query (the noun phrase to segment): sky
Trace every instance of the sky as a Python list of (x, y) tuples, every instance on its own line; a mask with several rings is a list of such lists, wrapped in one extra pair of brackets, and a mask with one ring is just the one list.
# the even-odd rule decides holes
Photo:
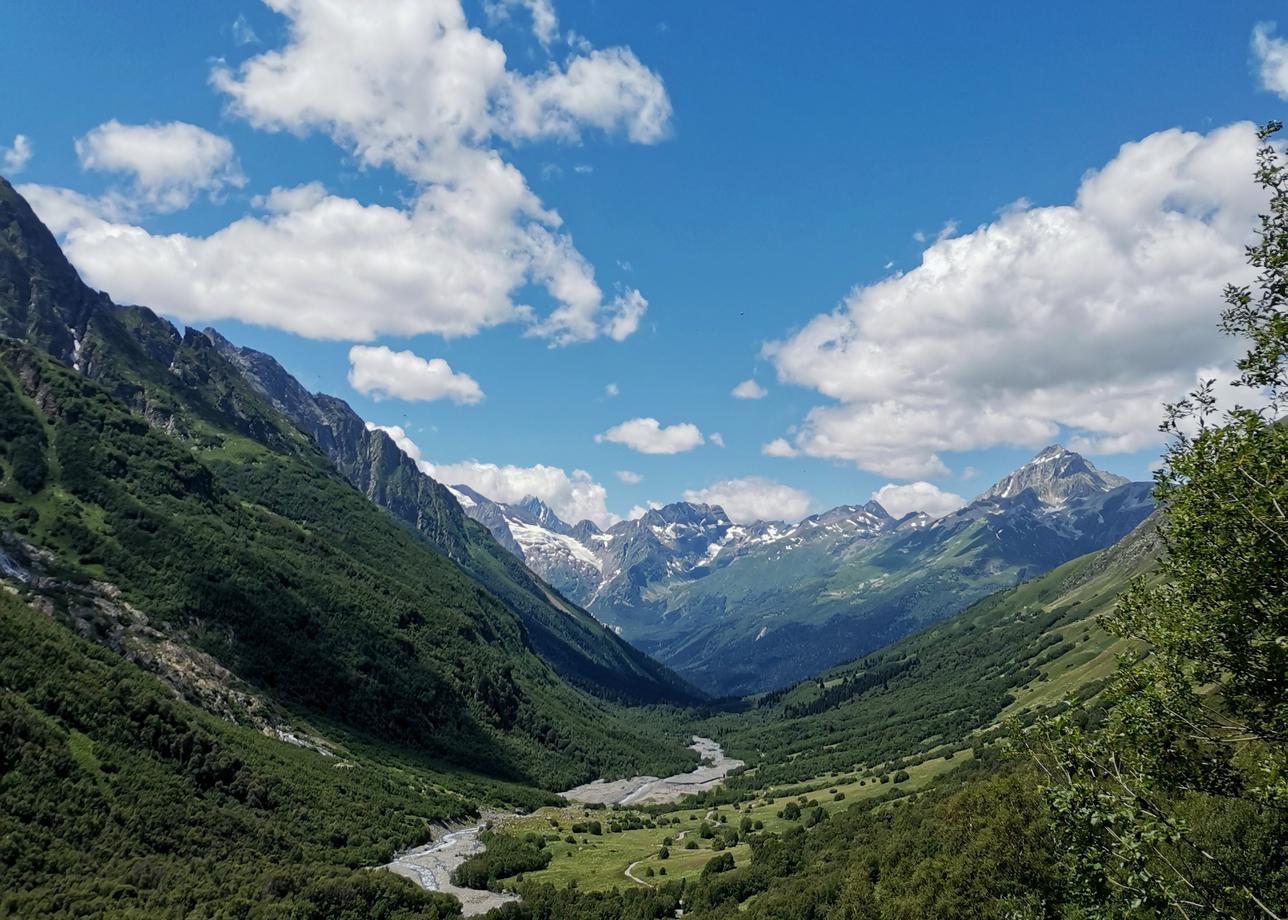
[(1147, 479), (1159, 456), (1162, 407), (1203, 377), (1225, 378), (1239, 348), (1216, 330), (1224, 284), (1250, 280), (1242, 257), (1263, 198), (1252, 182), (1257, 124), (1282, 116), (1288, 93), (1288, 8), (1281, 3), (899, 4), (422, 0), (89, 4), (52, 0), (12, 5), (0, 36), (0, 172), (27, 196), (89, 284), (197, 329), (212, 324), (235, 342), (272, 353), (310, 389), (343, 396), (368, 423), (386, 428), (432, 475), (507, 502), (535, 493), (569, 521), (587, 517), (604, 526), (661, 501), (718, 502), (736, 519), (787, 519), (876, 496), (893, 512), (947, 513), (1050, 443), (1063, 443), (1116, 473)]

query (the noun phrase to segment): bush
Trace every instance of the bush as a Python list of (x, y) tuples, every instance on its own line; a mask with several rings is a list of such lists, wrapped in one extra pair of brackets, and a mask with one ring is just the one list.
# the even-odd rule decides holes
[(732, 854), (728, 852), (723, 852), (706, 863), (702, 870), (701, 877), (706, 878), (712, 875), (729, 871), (735, 868), (735, 863)]
[(905, 782), (910, 778), (906, 770), (901, 769), (894, 775), (893, 782), (897, 784)]
[(514, 838), (488, 831), (480, 835), (480, 841), (485, 844), (486, 850), (467, 858), (452, 874), (452, 882), (460, 887), (478, 889), (495, 888), (499, 880), (524, 872), (544, 869), (551, 861), (551, 853), (544, 848), (546, 842), (534, 834), (528, 834), (521, 838)]

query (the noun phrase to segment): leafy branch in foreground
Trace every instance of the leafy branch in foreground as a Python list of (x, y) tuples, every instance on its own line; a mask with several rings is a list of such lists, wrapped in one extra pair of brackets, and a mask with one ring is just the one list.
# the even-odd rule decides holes
[(1167, 518), (1161, 528), (1165, 551), (1154, 578), (1135, 580), (1104, 625), (1139, 650), (1125, 657), (1099, 714), (1071, 713), (1037, 723), (1021, 740), (1045, 774), (1044, 794), (1062, 844), (1065, 868), (1083, 906), (1095, 917), (1254, 917), (1281, 920), (1288, 900), (1288, 553), (1288, 313), (1288, 172), (1271, 137), (1282, 127), (1274, 122), (1262, 130), (1256, 177), (1270, 199), (1247, 260), (1259, 272), (1253, 285), (1227, 287), (1221, 329), (1250, 343), (1235, 384), (1250, 392), (1259, 407), (1219, 410), (1212, 380), (1169, 408), (1161, 429), (1170, 437), (1155, 491)]

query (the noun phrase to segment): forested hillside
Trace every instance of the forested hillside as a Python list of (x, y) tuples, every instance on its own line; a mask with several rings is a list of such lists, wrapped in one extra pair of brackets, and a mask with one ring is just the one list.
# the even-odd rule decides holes
[(211, 716), (177, 698), (152, 675), (93, 642), (73, 636), (63, 624), (69, 611), (38, 612), (0, 591), (0, 916), (83, 916), (214, 917), (236, 912), (258, 916), (444, 917), (457, 915), (458, 905), (450, 899), (421, 892), (406, 880), (360, 870), (426, 838), (430, 823), (474, 814), (477, 799), (515, 792), (477, 782), (450, 793), (442, 784), (447, 775), (405, 762), (397, 769), (350, 750), (330, 758)]

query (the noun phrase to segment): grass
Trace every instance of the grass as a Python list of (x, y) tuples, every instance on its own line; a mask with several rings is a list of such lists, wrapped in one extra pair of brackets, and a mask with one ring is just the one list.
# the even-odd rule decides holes
[[(770, 788), (740, 807), (680, 808), (660, 817), (680, 822), (612, 833), (607, 826), (614, 816), (622, 817), (634, 813), (644, 820), (652, 820), (648, 814), (627, 809), (590, 810), (580, 806), (544, 807), (530, 815), (506, 820), (499, 830), (516, 835), (532, 832), (545, 836), (552, 860), (546, 869), (523, 876), (528, 880), (564, 887), (574, 880), (580, 890), (599, 891), (636, 885), (624, 874), (627, 867), (636, 862), (635, 875), (647, 882), (698, 877), (708, 861), (717, 855), (710, 840), (699, 839), (698, 831), (704, 819), (716, 828), (722, 815), (736, 829), (744, 816), (761, 821), (765, 832), (780, 833), (799, 822), (777, 817), (786, 803), (799, 795), (813, 799), (831, 815), (898, 789), (910, 793), (917, 792), (942, 775), (971, 759), (971, 750), (958, 751), (952, 759), (937, 758), (906, 767), (909, 779), (897, 785), (879, 782), (880, 768), (841, 775), (818, 777), (808, 783)], [(597, 819), (603, 826), (603, 836), (577, 833), (573, 845), (565, 841), (573, 823)], [(751, 859), (751, 848), (743, 842), (727, 849), (739, 867)], [(672, 838), (668, 860), (656, 856), (666, 837)], [(667, 870), (666, 876), (646, 877), (646, 869)], [(689, 839), (698, 841), (698, 850), (684, 849)]]

